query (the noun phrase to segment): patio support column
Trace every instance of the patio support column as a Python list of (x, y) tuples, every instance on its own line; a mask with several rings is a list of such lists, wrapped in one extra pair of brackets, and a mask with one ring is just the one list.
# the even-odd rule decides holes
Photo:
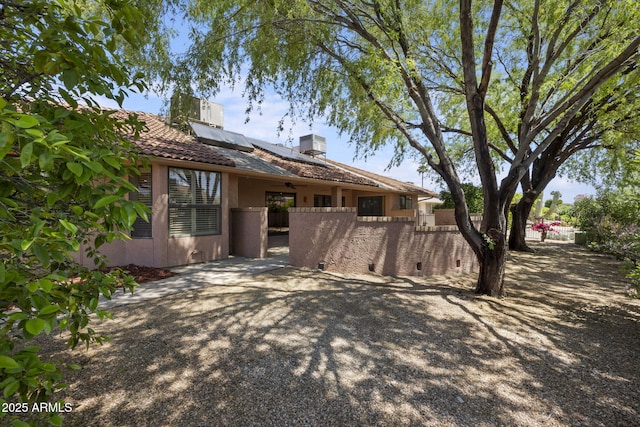
[(332, 193), (331, 197), (332, 203), (332, 207), (343, 207), (342, 204), (342, 188), (340, 187), (332, 187)]

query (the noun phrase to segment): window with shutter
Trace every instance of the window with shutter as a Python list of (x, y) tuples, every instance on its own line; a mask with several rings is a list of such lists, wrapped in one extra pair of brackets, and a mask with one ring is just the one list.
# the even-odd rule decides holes
[(171, 236), (221, 234), (221, 173), (177, 168), (169, 168), (169, 231)]
[[(137, 192), (133, 192), (129, 194), (129, 200), (136, 201), (144, 203), (150, 210), (152, 206), (152, 185), (151, 170), (141, 172), (140, 175), (132, 175), (130, 178), (130, 182), (137, 188)], [(152, 238), (152, 221), (151, 214), (148, 214), (148, 221), (138, 217), (134, 223), (131, 232), (131, 238)]]

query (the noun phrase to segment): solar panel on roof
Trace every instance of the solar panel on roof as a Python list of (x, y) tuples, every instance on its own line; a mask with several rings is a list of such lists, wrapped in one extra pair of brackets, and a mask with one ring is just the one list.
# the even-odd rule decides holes
[(242, 134), (231, 132), (194, 122), (190, 122), (190, 125), (198, 140), (206, 144), (250, 152), (254, 150), (253, 144), (252, 146)]
[(327, 164), (323, 161), (310, 156), (305, 155), (294, 150), (293, 149), (248, 137), (247, 139), (250, 143), (259, 148), (269, 152), (279, 157), (286, 159), (312, 164), (327, 166)]

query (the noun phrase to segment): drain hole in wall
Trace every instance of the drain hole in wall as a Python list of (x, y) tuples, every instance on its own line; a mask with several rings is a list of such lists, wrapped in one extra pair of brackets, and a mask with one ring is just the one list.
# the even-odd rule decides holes
[(461, 262), (458, 258), (458, 260), (456, 260), (456, 267), (460, 267), (461, 266)]
[(422, 262), (418, 262), (416, 265), (417, 270), (422, 270)]
[(375, 269), (374, 266), (375, 268), (374, 264), (370, 264), (369, 263), (368, 268), (370, 272), (374, 272)]

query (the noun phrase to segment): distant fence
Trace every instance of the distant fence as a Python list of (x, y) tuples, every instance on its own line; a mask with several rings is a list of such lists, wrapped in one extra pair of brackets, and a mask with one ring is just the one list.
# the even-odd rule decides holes
[(420, 211), (418, 213), (418, 219), (417, 226), (435, 226), (436, 224), (435, 218), (435, 214), (428, 214), (424, 212)]
[[(575, 241), (575, 233), (580, 231), (571, 226), (555, 226), (552, 228), (556, 231), (547, 233), (546, 239), (564, 241)], [(437, 222), (435, 214), (426, 214), (422, 212), (418, 212), (418, 226), (427, 226), (442, 225), (443, 223), (450, 224), (455, 224), (452, 212), (450, 220), (444, 222), (440, 218)], [(540, 240), (541, 233), (531, 229), (533, 223), (528, 222), (526, 228), (526, 238), (535, 239)]]
[[(556, 231), (547, 233), (547, 239), (551, 240), (570, 241), (574, 241), (575, 237), (576, 229), (570, 226), (555, 226), (552, 228)], [(540, 239), (541, 232), (535, 231), (531, 229), (532, 224), (528, 223), (526, 230), (526, 238), (536, 239)]]

